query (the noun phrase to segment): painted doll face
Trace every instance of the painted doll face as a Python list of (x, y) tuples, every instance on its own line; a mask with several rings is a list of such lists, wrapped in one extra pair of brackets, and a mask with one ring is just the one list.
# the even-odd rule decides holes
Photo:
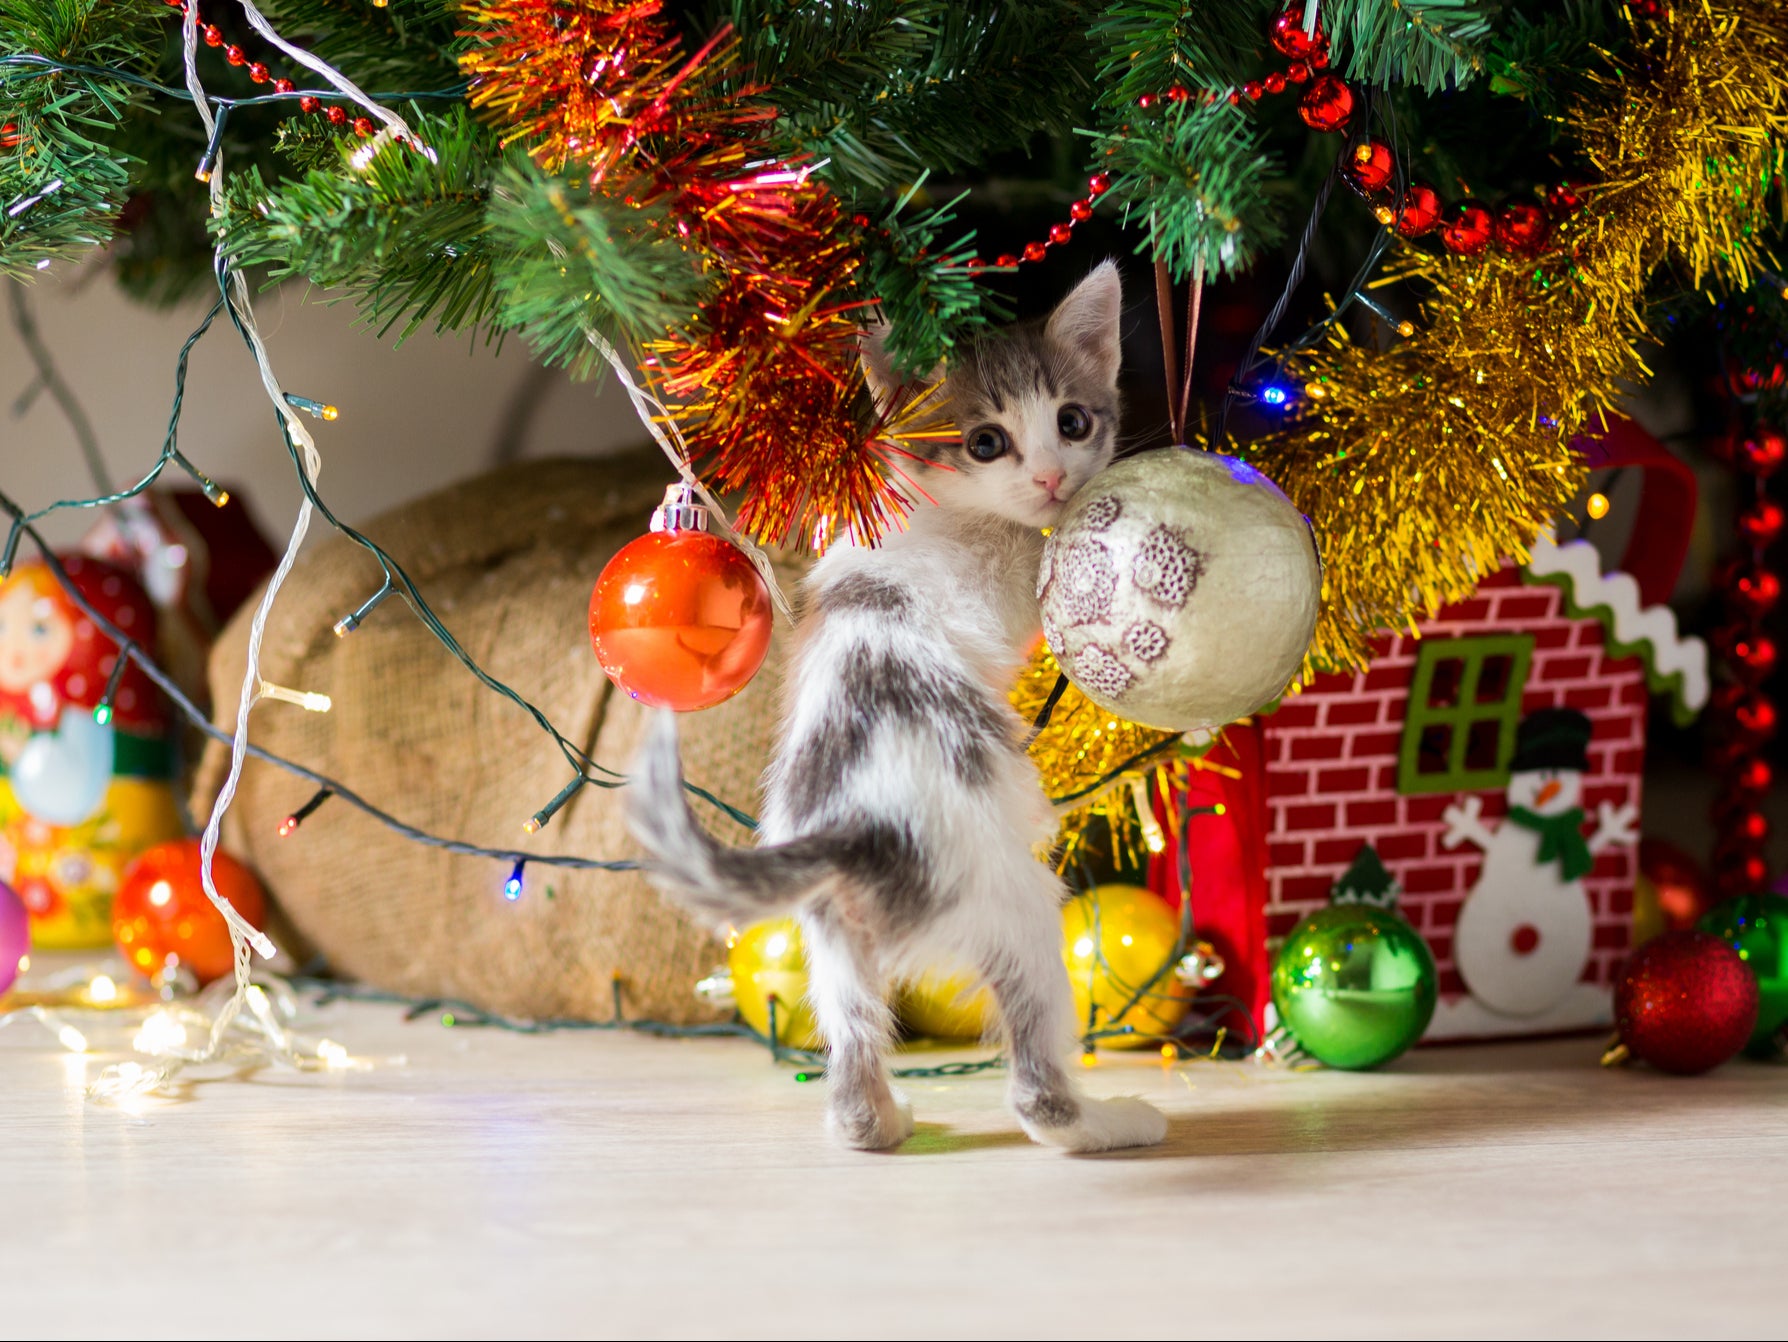
[(74, 629), (55, 599), (39, 594), (28, 582), (15, 582), (0, 592), (0, 691), (19, 694), (55, 675), (66, 663), (74, 645)]

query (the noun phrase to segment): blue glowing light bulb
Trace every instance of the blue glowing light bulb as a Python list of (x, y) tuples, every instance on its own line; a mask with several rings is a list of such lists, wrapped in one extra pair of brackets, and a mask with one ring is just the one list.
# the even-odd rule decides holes
[(515, 864), (509, 877), (505, 883), (503, 889), (505, 899), (511, 902), (517, 901), (522, 894), (524, 861), (519, 859)]
[(1269, 385), (1263, 389), (1260, 395), (1260, 399), (1269, 406), (1278, 407), (1284, 405), (1287, 400), (1287, 391), (1282, 387)]

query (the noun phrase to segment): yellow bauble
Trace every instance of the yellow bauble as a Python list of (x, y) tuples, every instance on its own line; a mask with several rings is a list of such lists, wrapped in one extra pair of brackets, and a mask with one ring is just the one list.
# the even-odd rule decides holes
[(977, 989), (974, 975), (932, 971), (921, 976), (906, 987), (899, 1000), (898, 1014), (907, 1028), (915, 1035), (940, 1039), (980, 1040), (989, 1034), (997, 1018), (992, 991), (984, 987)]
[(736, 934), (729, 942), (729, 965), (733, 996), (739, 1013), (759, 1034), (770, 1035), (770, 997), (776, 998), (776, 1043), (803, 1049), (818, 1049), (825, 1046), (806, 998), (809, 980), (799, 924), (791, 917), (755, 924)]
[[(1181, 920), (1160, 896), (1145, 888), (1115, 884), (1095, 887), (1073, 898), (1063, 909), (1064, 951), (1075, 1001), (1077, 1028), (1082, 1031), (1131, 1026), (1135, 1033), (1105, 1037), (1098, 1042), (1111, 1047), (1151, 1047), (1177, 1026), (1185, 1014), (1193, 990), (1173, 973)], [(1161, 977), (1125, 1011), (1125, 1007), (1157, 973)]]

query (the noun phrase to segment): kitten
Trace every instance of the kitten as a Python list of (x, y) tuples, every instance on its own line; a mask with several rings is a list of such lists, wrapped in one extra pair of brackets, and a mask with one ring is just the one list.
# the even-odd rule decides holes
[[(884, 1058), (893, 1030), (887, 984), (941, 965), (970, 968), (992, 987), (1003, 1023), (1011, 1075), (1010, 1104), (1033, 1140), (1078, 1152), (1157, 1143), (1165, 1136), (1165, 1118), (1139, 1099), (1092, 1100), (1080, 1095), (1068, 1068), (1077, 1032), (1060, 940), (1064, 884), (1037, 856), (1053, 843), (1054, 819), (1006, 692), (1040, 629), (1035, 587), (1043, 536), (1072, 494), (1112, 459), (1117, 438), (1120, 280), (1110, 261), (1093, 270), (1043, 322), (1011, 327), (975, 343), (944, 379), (942, 414), (961, 429), (960, 440), (937, 444), (908, 525), (872, 548), (839, 543), (817, 562), (805, 583), (805, 611), (790, 672), (782, 740), (767, 777), (758, 848), (728, 849), (699, 829), (681, 793), (674, 713), (661, 713), (634, 775), (629, 814), (656, 883), (685, 906), (713, 920), (743, 924), (795, 910), (805, 935), (812, 1005), (828, 1043), (829, 1125), (845, 1144), (867, 1149), (895, 1147), (912, 1133), (911, 1107), (892, 1090)], [(879, 340), (865, 338), (864, 369), (880, 399), (900, 391)]]

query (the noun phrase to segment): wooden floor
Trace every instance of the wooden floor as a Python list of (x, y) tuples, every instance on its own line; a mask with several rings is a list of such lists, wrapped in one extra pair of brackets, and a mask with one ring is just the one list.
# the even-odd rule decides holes
[(911, 1084), (921, 1127), (901, 1152), (873, 1157), (829, 1148), (820, 1128), (821, 1093), (747, 1043), (583, 1034), (534, 1037), (403, 1022), (393, 1007), (342, 1003), (317, 1012), (316, 1028), (359, 1054), (407, 1054), (407, 1064), (357, 1076), (266, 1075), (199, 1086), (190, 1099), (129, 1116), (86, 1104), (81, 1087), (99, 1062), (65, 1053), (29, 1022), (0, 1033), (0, 1319), (4, 1336), (703, 1337), (1780, 1336), (1788, 1324), (1780, 1263), (1788, 1178), (1788, 1068), (1736, 1063), (1697, 1081), (1597, 1068), (1594, 1040), (1423, 1051), (1378, 1075), (1108, 1056), (1086, 1078), (1098, 1093), (1144, 1093), (1173, 1115), (1168, 1145), (1143, 1153), (1072, 1159), (1028, 1144), (1002, 1111), (998, 1075)]

